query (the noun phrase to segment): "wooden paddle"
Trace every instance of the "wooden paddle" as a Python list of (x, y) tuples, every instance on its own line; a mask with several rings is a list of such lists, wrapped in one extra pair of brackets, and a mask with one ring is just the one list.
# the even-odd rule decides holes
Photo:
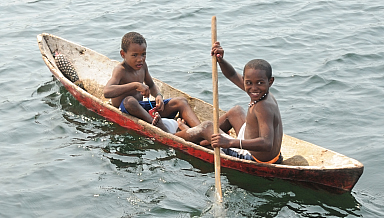
[[(212, 72), (213, 94), (213, 114), (214, 132), (215, 134), (219, 133), (219, 111), (218, 88), (218, 79), (217, 62), (216, 58), (217, 58), (214, 54), (212, 57)], [(214, 148), (214, 155), (215, 177), (215, 187), (217, 195), (218, 202), (222, 202), (222, 192), (221, 188), (220, 171), (220, 149), (221, 148), (218, 147)], [(217, 40), (216, 16), (213, 16), (211, 22), (211, 32), (212, 46)]]

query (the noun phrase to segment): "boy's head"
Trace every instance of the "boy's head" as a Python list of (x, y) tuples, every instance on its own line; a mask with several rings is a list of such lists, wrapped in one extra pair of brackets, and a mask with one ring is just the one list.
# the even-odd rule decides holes
[(145, 65), (146, 55), (146, 50), (147, 46), (146, 41), (142, 35), (138, 33), (134, 32), (129, 32), (123, 36), (121, 46), (120, 54), (123, 59), (124, 59), (124, 63), (129, 66), (134, 70), (139, 70)]
[(272, 77), (272, 68), (270, 64), (266, 61), (262, 59), (254, 59), (250, 61), (245, 65), (243, 72), (243, 78), (246, 69), (253, 69), (258, 70), (256, 69), (263, 70), (264, 70), (269, 81)]
[(127, 52), (131, 43), (139, 44), (140, 45), (144, 43), (147, 44), (145, 38), (140, 34), (136, 32), (130, 32), (126, 34), (125, 34), (122, 39), (121, 45), (121, 49), (125, 52)]
[(269, 87), (273, 84), (274, 80), (272, 76), (272, 70), (271, 66), (267, 61), (260, 59), (255, 59), (250, 61), (245, 65), (243, 73), (244, 90), (248, 93), (252, 101), (259, 100), (269, 92)]

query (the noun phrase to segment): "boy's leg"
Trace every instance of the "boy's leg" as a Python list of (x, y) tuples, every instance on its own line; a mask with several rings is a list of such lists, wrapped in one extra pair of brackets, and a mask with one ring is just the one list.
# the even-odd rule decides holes
[(182, 97), (175, 97), (170, 100), (164, 107), (164, 111), (160, 113), (162, 117), (166, 117), (175, 112), (175, 111), (179, 111), (180, 117), (184, 119), (189, 126), (192, 127), (196, 126), (200, 124), (200, 122), (196, 115), (188, 103), (187, 99), (186, 99)]
[(243, 124), (245, 123), (246, 119), (246, 113), (242, 107), (238, 105), (232, 108), (219, 118), (220, 129), (225, 132), (228, 132), (233, 127), (235, 131), (237, 135), (238, 134)]
[[(246, 119), (246, 115), (244, 109), (241, 107), (237, 105), (231, 109), (219, 118), (219, 124), (220, 128), (219, 130), (221, 134), (223, 130), (226, 134), (231, 128), (234, 128), (237, 136), (239, 132)], [(211, 140), (209, 136), (209, 140), (205, 140), (208, 138), (206, 138), (200, 142), (200, 145), (204, 146), (208, 146), (209, 145)], [(210, 133), (212, 136), (213, 132), (213, 128), (212, 126), (212, 132)]]
[[(123, 101), (124, 106), (125, 108), (128, 112), (131, 115), (141, 119), (149, 123), (153, 123), (154, 120), (149, 114), (139, 103), (134, 97), (130, 96), (127, 96)], [(156, 126), (165, 131), (168, 132), (168, 130), (162, 122), (161, 119), (159, 121), (155, 122)]]
[(175, 135), (180, 137), (186, 140), (186, 141), (190, 141), (195, 143), (198, 144), (203, 140), (208, 140), (209, 144), (211, 140), (211, 136), (213, 133), (213, 123), (210, 121), (205, 121), (198, 125), (190, 128), (179, 120), (178, 120), (180, 131), (175, 133)]

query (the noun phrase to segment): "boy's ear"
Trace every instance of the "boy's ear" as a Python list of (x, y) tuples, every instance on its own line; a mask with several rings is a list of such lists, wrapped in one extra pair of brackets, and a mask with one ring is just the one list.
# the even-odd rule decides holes
[(124, 59), (125, 57), (125, 53), (123, 49), (121, 49), (120, 52), (121, 57)]
[(269, 87), (271, 87), (274, 81), (274, 77), (271, 77), (270, 81), (269, 79)]

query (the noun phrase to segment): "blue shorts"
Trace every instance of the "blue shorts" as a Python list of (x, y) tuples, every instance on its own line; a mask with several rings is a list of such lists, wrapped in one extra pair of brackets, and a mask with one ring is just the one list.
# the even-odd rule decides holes
[[(153, 108), (151, 107), (154, 106), (156, 105), (156, 102), (152, 100), (150, 104), (149, 101), (138, 101), (141, 106), (147, 111), (148, 111)], [(129, 114), (129, 113), (126, 109), (123, 103), (125, 101), (123, 100), (120, 105), (119, 108), (119, 110), (127, 114)], [(175, 112), (168, 116), (169, 117), (163, 117), (165, 118), (174, 119), (178, 112), (179, 111), (175, 111)], [(164, 104), (164, 106), (168, 104), (168, 102), (172, 99), (170, 98), (168, 99), (163, 100)]]

